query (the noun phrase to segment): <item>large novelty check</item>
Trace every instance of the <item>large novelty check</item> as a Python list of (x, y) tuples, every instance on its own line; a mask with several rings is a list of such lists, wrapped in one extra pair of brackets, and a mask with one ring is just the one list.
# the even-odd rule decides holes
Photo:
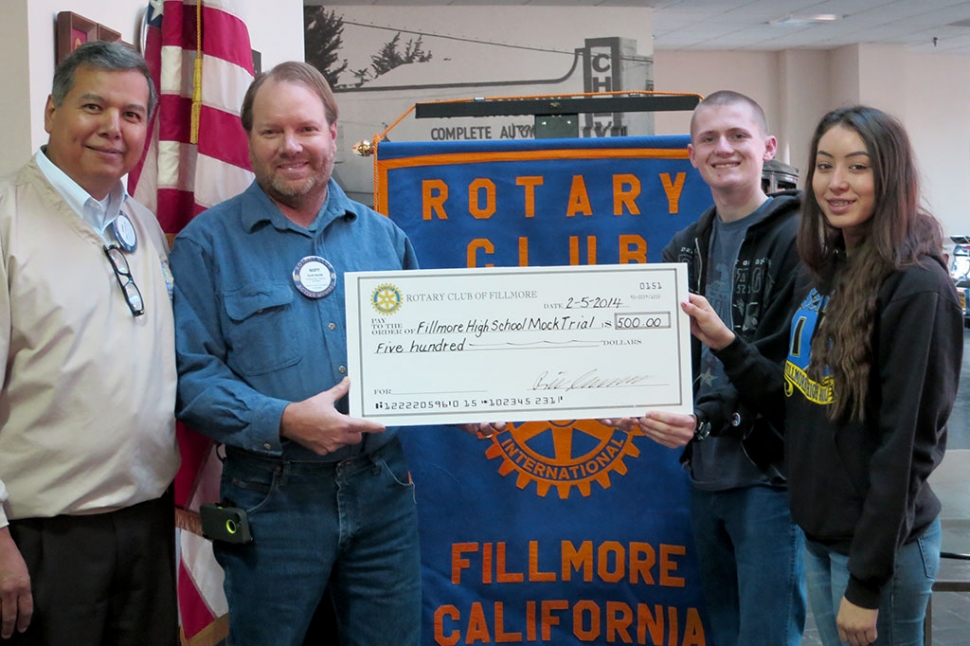
[(683, 264), (639, 264), (633, 265), (426, 270), (347, 273), (346, 284), (351, 414), (391, 425), (580, 419), (641, 415), (649, 408), (692, 413), (689, 319), (678, 306), (688, 295), (686, 269)]

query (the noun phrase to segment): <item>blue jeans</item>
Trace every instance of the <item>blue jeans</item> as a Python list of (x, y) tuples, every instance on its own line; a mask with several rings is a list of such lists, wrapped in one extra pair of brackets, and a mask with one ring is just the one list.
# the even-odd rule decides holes
[[(883, 589), (877, 621), (877, 646), (923, 646), (923, 621), (927, 605), (940, 564), (941, 526), (938, 517), (918, 539), (904, 545), (897, 550), (895, 573), (892, 579)], [(849, 581), (848, 558), (817, 542), (807, 541), (806, 569), (811, 607), (822, 643), (826, 646), (840, 646), (836, 619), (841, 601)]]
[(806, 599), (803, 560), (804, 535), (791, 519), (786, 490), (762, 485), (716, 492), (692, 488), (692, 522), (700, 569), (700, 580), (708, 612), (712, 637), (708, 642), (720, 646), (797, 646), (801, 640), (806, 616)]
[(229, 448), (222, 475), (221, 497), (248, 512), (253, 542), (244, 546), (215, 541), (214, 554), (225, 572), (224, 586), (229, 604), (230, 646), (302, 646), (305, 632), (328, 584), (332, 593), (341, 646), (419, 646), (421, 615), (420, 558), (414, 489), (400, 442), (395, 440), (374, 452), (336, 463), (292, 462), (264, 458)]

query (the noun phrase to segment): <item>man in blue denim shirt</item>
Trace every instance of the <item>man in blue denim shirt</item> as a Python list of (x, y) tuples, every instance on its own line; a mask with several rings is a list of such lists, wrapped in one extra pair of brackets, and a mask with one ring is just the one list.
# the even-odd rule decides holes
[(247, 511), (254, 541), (244, 545), (215, 541), (215, 556), (224, 569), (232, 645), (300, 645), (328, 585), (338, 630), (362, 645), (417, 646), (420, 632), (420, 561), (415, 503), (405, 458), (394, 428), (347, 416), (344, 397), (348, 391), (343, 273), (348, 271), (414, 269), (418, 263), (408, 238), (388, 219), (349, 198), (331, 178), (335, 154), (337, 106), (323, 75), (307, 64), (290, 62), (257, 77), (245, 96), (242, 115), (256, 181), (242, 194), (201, 214), (178, 235), (170, 261), (175, 278), (175, 308), (178, 374), (178, 416), (193, 428), (227, 446), (221, 489), (223, 501)]

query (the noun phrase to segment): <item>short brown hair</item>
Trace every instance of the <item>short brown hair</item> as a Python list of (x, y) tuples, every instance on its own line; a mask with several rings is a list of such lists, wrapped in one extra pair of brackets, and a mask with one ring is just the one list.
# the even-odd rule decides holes
[(764, 136), (769, 134), (767, 119), (763, 109), (758, 103), (746, 95), (730, 90), (719, 90), (707, 96), (696, 106), (691, 119), (690, 128), (690, 133), (693, 138), (694, 133), (695, 121), (694, 115), (701, 109), (707, 107), (734, 105), (739, 103), (747, 105), (750, 109), (756, 121), (763, 131)]
[(248, 135), (251, 131), (253, 124), (253, 105), (255, 97), (262, 84), (271, 79), (277, 82), (299, 83), (304, 85), (318, 95), (323, 104), (328, 124), (336, 123), (338, 116), (338, 108), (330, 86), (321, 72), (314, 67), (304, 62), (289, 61), (278, 64), (268, 72), (259, 74), (251, 84), (247, 91), (242, 104), (241, 117), (242, 125)]

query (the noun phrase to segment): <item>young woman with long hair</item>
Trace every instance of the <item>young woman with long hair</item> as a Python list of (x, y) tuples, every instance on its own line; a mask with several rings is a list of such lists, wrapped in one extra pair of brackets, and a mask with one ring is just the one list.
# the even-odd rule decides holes
[(736, 338), (702, 298), (693, 296), (682, 308), (692, 317), (692, 332), (715, 351), (744, 399), (785, 429), (786, 455), (792, 515), (807, 536), (806, 565), (810, 602), (823, 644), (919, 646), (923, 641), (922, 622), (940, 558), (940, 503), (926, 480), (942, 459), (946, 442), (946, 423), (955, 399), (962, 359), (963, 323), (955, 291), (942, 262), (942, 234), (938, 223), (921, 205), (916, 161), (906, 132), (896, 119), (873, 107), (855, 106), (832, 111), (823, 117), (813, 136), (798, 247), (804, 270), (792, 319), (788, 359), (783, 368), (762, 358), (754, 346)]

